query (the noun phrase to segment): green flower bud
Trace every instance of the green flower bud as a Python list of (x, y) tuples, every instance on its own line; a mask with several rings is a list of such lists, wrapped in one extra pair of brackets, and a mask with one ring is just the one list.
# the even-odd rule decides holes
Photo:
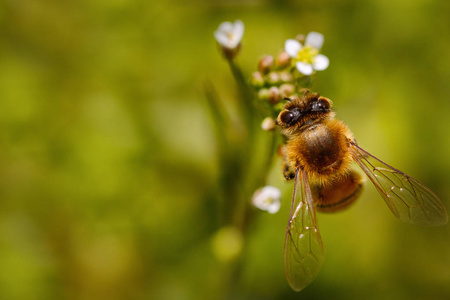
[(305, 41), (306, 36), (303, 34), (298, 34), (295, 38), (296, 40), (303, 44)]
[(263, 76), (260, 72), (254, 72), (252, 75), (251, 82), (252, 86), (256, 88), (260, 88), (264, 86), (265, 82)]
[(258, 91), (258, 98), (261, 100), (268, 100), (269, 96), (269, 90), (265, 88), (263, 88)]

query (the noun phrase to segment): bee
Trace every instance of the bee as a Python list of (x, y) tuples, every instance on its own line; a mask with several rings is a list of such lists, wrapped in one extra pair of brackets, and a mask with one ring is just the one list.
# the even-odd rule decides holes
[(286, 139), (282, 152), (284, 177), (288, 180), (295, 180), (289, 219), (285, 236), (284, 253), (285, 274), (290, 285), (295, 291), (300, 291), (313, 281), (319, 272), (324, 259), (324, 249), (316, 217), (316, 211), (333, 212), (349, 207), (361, 194), (364, 183), (363, 177), (353, 169), (354, 162), (358, 165), (372, 182), (394, 215), (401, 220), (410, 223), (431, 226), (445, 225), (448, 220), (447, 210), (437, 196), (423, 184), (395, 168), (385, 163), (360, 147), (349, 129), (342, 121), (335, 119), (331, 100), (314, 93), (307, 91), (303, 96), (294, 98), (285, 98), (287, 101), (277, 118), (276, 122)]

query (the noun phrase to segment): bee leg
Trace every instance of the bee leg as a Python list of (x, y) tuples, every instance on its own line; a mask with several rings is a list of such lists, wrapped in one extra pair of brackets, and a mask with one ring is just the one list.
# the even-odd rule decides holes
[(285, 161), (283, 163), (283, 173), (284, 177), (287, 181), (291, 180), (295, 178), (295, 172), (293, 168)]
[(285, 145), (283, 144), (278, 150), (278, 155), (281, 157), (282, 161), (282, 170), (284, 178), (288, 181), (294, 179), (295, 177), (295, 169), (287, 162), (285, 150)]
[(338, 178), (332, 182), (323, 186), (315, 186), (312, 192), (314, 201), (316, 205), (316, 210), (323, 212), (335, 212), (349, 207), (358, 198), (362, 191), (363, 185), (363, 179), (362, 175), (353, 170), (352, 170), (342, 177)]

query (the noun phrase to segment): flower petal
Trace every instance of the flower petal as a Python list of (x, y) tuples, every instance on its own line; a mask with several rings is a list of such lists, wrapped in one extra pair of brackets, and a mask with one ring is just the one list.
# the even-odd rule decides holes
[(310, 32), (306, 37), (305, 41), (305, 45), (307, 45), (319, 50), (320, 50), (324, 42), (324, 36), (321, 34), (317, 32)]
[(231, 33), (233, 30), (233, 24), (231, 22), (225, 21), (227, 22), (223, 22), (219, 25), (218, 30), (219, 31), (226, 33)]
[(233, 35), (228, 41), (227, 45), (226, 46), (227, 48), (232, 49), (236, 48), (240, 42), (240, 40), (237, 40)]
[(267, 209), (267, 210), (270, 214), (274, 214), (278, 212), (280, 208), (281, 204), (281, 202), (279, 201), (274, 201)]
[(225, 32), (217, 30), (217, 31), (214, 32), (214, 35), (217, 42), (221, 45), (225, 47), (228, 47), (229, 42), (229, 38)]
[(244, 32), (244, 23), (240, 20), (236, 20), (234, 23), (233, 36), (240, 42), (243, 36)]
[(296, 57), (298, 53), (302, 47), (301, 43), (299, 41), (292, 39), (288, 39), (285, 43), (285, 50), (289, 55), (291, 57)]
[(329, 65), (329, 59), (325, 56), (321, 54), (317, 54), (314, 59), (313, 68), (318, 71), (321, 71), (326, 69)]
[(262, 188), (262, 192), (266, 197), (274, 199), (278, 199), (281, 197), (281, 193), (279, 189), (275, 187), (271, 186), (266, 186)]
[(311, 64), (301, 62), (297, 62), (296, 64), (297, 70), (301, 73), (305, 75), (311, 75), (313, 71), (313, 68)]

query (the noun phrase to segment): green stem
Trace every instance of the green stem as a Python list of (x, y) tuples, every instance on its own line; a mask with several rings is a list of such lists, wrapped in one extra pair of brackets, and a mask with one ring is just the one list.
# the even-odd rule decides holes
[(253, 91), (249, 85), (248, 86), (247, 80), (243, 73), (237, 64), (232, 60), (228, 60), (231, 71), (236, 82), (237, 83), (240, 95), (240, 99), (239, 103), (243, 118), (246, 126), (249, 130), (253, 130), (253, 124), (255, 117), (256, 108), (254, 104), (255, 102), (255, 95)]

